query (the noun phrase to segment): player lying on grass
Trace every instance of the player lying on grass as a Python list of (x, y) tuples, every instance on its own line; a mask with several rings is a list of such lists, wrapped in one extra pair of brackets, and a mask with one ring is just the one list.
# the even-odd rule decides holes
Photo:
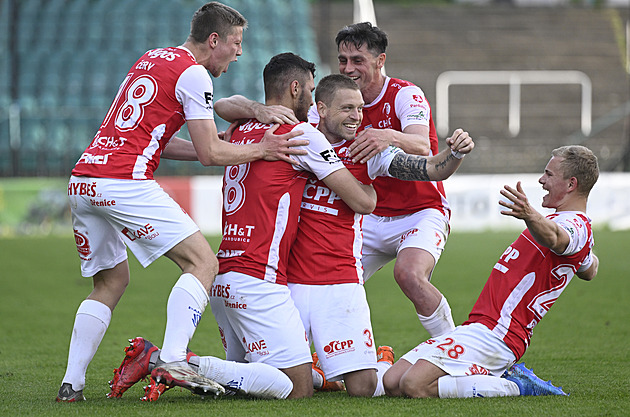
[(458, 398), (530, 395), (566, 395), (562, 389), (540, 379), (522, 364), (515, 364), (523, 355), (530, 344), (533, 328), (545, 315), (575, 275), (590, 282), (597, 274), (599, 261), (592, 251), (594, 241), (590, 221), (586, 214), (587, 198), (599, 175), (597, 159), (590, 150), (582, 146), (565, 146), (554, 150), (539, 182), (548, 193), (543, 198), (542, 207), (555, 209), (555, 213), (545, 217), (531, 207), (519, 181), (515, 188), (506, 185), (501, 193), (506, 199), (498, 203), (507, 209), (501, 214), (524, 220), (527, 228), (503, 253), (493, 269), (466, 322), (449, 333), (428, 340), (401, 357), (384, 375), (385, 392), (391, 396)]

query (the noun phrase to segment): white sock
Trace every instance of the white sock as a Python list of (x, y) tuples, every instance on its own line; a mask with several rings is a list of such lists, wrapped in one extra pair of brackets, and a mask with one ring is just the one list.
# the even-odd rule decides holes
[(440, 303), (435, 311), (428, 317), (418, 314), (418, 318), (431, 337), (438, 337), (455, 329), (454, 321), (452, 317), (450, 305), (444, 296), (442, 296)]
[(455, 377), (448, 375), (438, 378), (438, 390), (440, 398), (461, 398), (486, 397), (520, 396), (520, 392), (517, 384), (504, 378), (487, 375), (475, 375)]
[(289, 377), (275, 367), (262, 363), (241, 363), (223, 360), (212, 356), (199, 357), (199, 369), (198, 373), (223, 385), (238, 389), (249, 395), (259, 398), (274, 399), (285, 399), (292, 391), (293, 385)]
[(321, 389), (324, 383), (324, 377), (318, 372), (314, 370), (316, 369), (312, 369), (312, 374), (314, 389)]
[(77, 311), (72, 333), (69, 350), (67, 368), (62, 383), (71, 383), (73, 390), (78, 391), (83, 389), (85, 385), (85, 377), (88, 365), (93, 358), (102, 340), (111, 320), (112, 313), (109, 307), (102, 303), (96, 300), (86, 299), (80, 305)]
[(160, 355), (160, 359), (165, 362), (185, 361), (186, 357), (186, 349), (194, 333), (209, 300), (209, 295), (199, 280), (193, 274), (187, 273), (181, 276), (173, 288), (168, 299), (167, 310), (167, 319), (166, 328), (163, 345)]
[(376, 397), (385, 395), (385, 391), (383, 383), (383, 377), (385, 373), (392, 366), (389, 362), (383, 361), (379, 361), (381, 362), (377, 362), (376, 369), (377, 367), (377, 386), (373, 395), (373, 397)]

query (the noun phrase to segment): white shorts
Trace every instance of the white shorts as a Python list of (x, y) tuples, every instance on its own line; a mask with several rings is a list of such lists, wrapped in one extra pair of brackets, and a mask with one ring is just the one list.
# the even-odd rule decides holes
[(101, 270), (112, 268), (127, 258), (126, 245), (130, 248), (142, 266), (146, 267), (152, 262), (199, 229), (192, 219), (183, 210), (154, 180), (128, 180), (78, 177), (72, 176), (69, 182), (68, 193), (75, 239), (81, 263), (81, 272), (84, 277), (91, 277)]
[(401, 357), (413, 365), (419, 360), (423, 359), (433, 364), (451, 376), (463, 376), (477, 374), (500, 376), (512, 365), (517, 361), (514, 354), (503, 341), (482, 324), (475, 323), (456, 327), (453, 331), (439, 337), (429, 339)]
[(437, 263), (444, 249), (450, 228), (448, 217), (436, 209), (426, 209), (412, 214), (392, 217), (378, 216), (372, 214), (364, 216), (363, 225), (363, 237), (362, 260), (364, 271), (364, 280), (366, 281), (377, 271), (389, 262), (397, 257), (398, 253), (405, 248), (419, 248), (425, 250), (431, 254)]
[(293, 299), (298, 309), (309, 339), (313, 344), (326, 379), (334, 381), (341, 379), (344, 374), (365, 369), (376, 368), (376, 351), (370, 317), (370, 312), (363, 285), (348, 283), (349, 284), (314, 285), (288, 284)]
[(228, 272), (216, 276), (210, 295), (210, 304), (217, 323), (226, 353), (226, 359), (239, 362), (260, 362), (282, 369), (312, 362), (311, 354), (304, 327), (297, 309), (291, 297), (287, 286), (269, 282), (237, 272)]

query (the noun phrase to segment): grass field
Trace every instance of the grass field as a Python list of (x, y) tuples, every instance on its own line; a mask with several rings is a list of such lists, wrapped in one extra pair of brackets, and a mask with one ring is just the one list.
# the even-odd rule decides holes
[[(433, 399), (417, 400), (396, 398), (354, 399), (343, 393), (321, 393), (308, 400), (277, 401), (225, 398), (218, 400), (204, 400), (185, 391), (170, 390), (156, 403), (141, 403), (142, 384), (134, 385), (120, 401), (105, 398), (113, 368), (120, 364), (128, 338), (140, 335), (160, 344), (164, 333), (166, 298), (178, 275), (178, 269), (167, 260), (160, 260), (145, 270), (131, 257), (132, 281), (114, 314), (108, 331), (88, 370), (85, 403), (61, 404), (53, 402), (65, 369), (69, 339), (76, 308), (91, 289), (91, 281), (80, 278), (79, 265), (72, 237), (0, 239), (0, 318), (0, 416), (32, 415), (131, 416), (177, 415), (260, 416), (388, 416), (405, 415), (463, 416), (530, 415), (563, 416), (630, 415), (630, 257), (630, 233), (596, 230), (596, 251), (601, 260), (599, 276), (590, 283), (575, 279), (535, 331), (533, 342), (524, 359), (538, 375), (564, 387), (570, 397), (528, 397), (458, 400)], [(432, 280), (448, 298), (457, 324), (465, 319), (498, 255), (518, 236), (515, 232), (480, 234), (452, 234)], [(427, 338), (409, 303), (393, 281), (390, 264), (366, 284), (377, 344), (390, 344), (399, 356)], [(218, 331), (208, 308), (191, 344), (195, 352), (223, 357)], [(217, 239), (210, 238), (215, 249)]]

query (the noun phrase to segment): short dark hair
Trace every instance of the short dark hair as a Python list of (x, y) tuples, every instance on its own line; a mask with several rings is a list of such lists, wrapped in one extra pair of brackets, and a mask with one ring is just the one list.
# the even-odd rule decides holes
[(212, 33), (217, 33), (222, 39), (232, 33), (234, 27), (242, 27), (246, 30), (248, 22), (239, 12), (231, 7), (215, 1), (205, 4), (198, 9), (194, 14), (191, 21), (191, 30), (188, 39), (198, 43), (202, 43), (206, 41)]
[(363, 22), (361, 23), (357, 23), (343, 27), (338, 33), (335, 40), (338, 48), (339, 49), (341, 43), (348, 44), (352, 44), (358, 49), (365, 44), (370, 52), (376, 56), (382, 53), (385, 53), (388, 45), (388, 41), (387, 34), (377, 27), (368, 22)]
[(590, 149), (580, 145), (570, 145), (557, 148), (552, 151), (552, 156), (562, 158), (560, 165), (562, 169), (564, 179), (568, 179), (572, 177), (576, 177), (578, 184), (578, 192), (584, 196), (588, 196), (592, 188), (597, 181), (599, 176), (599, 170), (597, 158)]
[(297, 80), (303, 86), (306, 82), (309, 74), (315, 77), (315, 64), (305, 60), (299, 56), (289, 52), (286, 52), (273, 56), (263, 70), (263, 75), (265, 96), (267, 99), (274, 98), (280, 98), (285, 90), (293, 80)]
[(321, 102), (320, 101), (329, 106), (338, 90), (343, 89), (359, 90), (359, 87), (353, 79), (343, 74), (332, 74), (324, 77), (319, 81), (315, 91), (315, 103)]

